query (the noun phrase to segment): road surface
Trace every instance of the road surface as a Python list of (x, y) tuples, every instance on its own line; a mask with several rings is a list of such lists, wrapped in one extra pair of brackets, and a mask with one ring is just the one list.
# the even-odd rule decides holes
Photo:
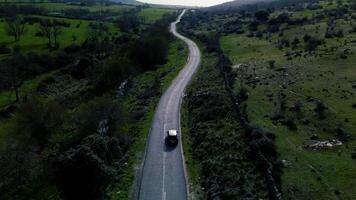
[(199, 65), (201, 57), (198, 46), (191, 40), (177, 33), (176, 28), (176, 24), (180, 22), (182, 16), (184, 15), (185, 11), (183, 11), (176, 21), (171, 24), (171, 31), (173, 35), (182, 40), (189, 46), (189, 56), (186, 64), (177, 77), (175, 78), (170, 86), (161, 98), (156, 110), (151, 126), (150, 132), (147, 143), (147, 146), (142, 168), (141, 179), (138, 190), (138, 199), (143, 200), (187, 200), (187, 183), (185, 169), (184, 170), (181, 142), (174, 148), (170, 148), (165, 145), (165, 141), (166, 132), (170, 129), (180, 130), (180, 112), (181, 100), (185, 89)]

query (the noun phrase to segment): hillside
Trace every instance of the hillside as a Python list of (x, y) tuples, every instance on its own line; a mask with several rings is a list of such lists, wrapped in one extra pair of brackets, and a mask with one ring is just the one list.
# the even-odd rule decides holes
[(228, 2), (218, 5), (207, 8), (209, 10), (213, 10), (211, 11), (218, 10), (224, 10), (235, 9), (242, 6), (251, 5), (258, 3), (260, 3), (276, 1), (277, 0), (236, 0)]
[(140, 2), (135, 0), (109, 0), (116, 3), (128, 4), (135, 5), (139, 5), (144, 4)]
[[(354, 1), (281, 1), (257, 5), (253, 5), (216, 12), (193, 12), (185, 18), (183, 29), (187, 35), (193, 36), (204, 44), (205, 59), (214, 58), (215, 62), (209, 63), (216, 68), (207, 72), (202, 71), (188, 97), (187, 116), (187, 138), (190, 151), (185, 153), (192, 159), (187, 162), (192, 163), (191, 170), (195, 177), (197, 194), (200, 199), (212, 198), (216, 195), (224, 199), (254, 198), (285, 199), (355, 199), (356, 155), (356, 114), (355, 70), (356, 32), (355, 22), (356, 14), (356, 5)], [(225, 83), (219, 82), (205, 78), (219, 75), (225, 79)], [(225, 84), (225, 101), (213, 99), (221, 98), (221, 84)], [(220, 116), (225, 117), (230, 116), (224, 123), (218, 121)], [(241, 181), (230, 180), (229, 176), (235, 177)], [(209, 155), (205, 154), (203, 149), (209, 149)], [(232, 101), (226, 109), (226, 101)], [(220, 183), (228, 182), (229, 186)], [(235, 114), (229, 114), (233, 109)]]
[(177, 74), (186, 61), (187, 49), (181, 42), (172, 37), (167, 27), (176, 17), (176, 10), (164, 8), (154, 8), (108, 2), (102, 5), (92, 1), (88, 3), (74, 3), (22, 1), (17, 3), (0, 1), (0, 184), (0, 200), (51, 199), (61, 200), (80, 199), (94, 200), (109, 199), (128, 199), (134, 183), (136, 167), (140, 161), (153, 112), (163, 91)]

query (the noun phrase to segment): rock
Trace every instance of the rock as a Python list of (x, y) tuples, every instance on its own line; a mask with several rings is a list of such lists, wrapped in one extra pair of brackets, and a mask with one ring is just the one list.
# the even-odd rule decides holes
[(339, 146), (341, 146), (343, 143), (341, 141), (334, 139), (326, 141), (315, 141), (314, 143), (304, 146), (307, 148), (309, 148), (313, 150), (317, 150), (324, 149), (333, 148)]
[(286, 167), (290, 166), (290, 162), (286, 160), (281, 160), (282, 163), (284, 167)]
[(310, 138), (311, 140), (315, 140), (319, 139), (318, 135), (317, 134), (313, 134)]
[(16, 111), (17, 107), (14, 105), (9, 105), (7, 106), (3, 107), (5, 108), (0, 109), (0, 116), (6, 118), (10, 118), (12, 114)]
[(128, 83), (127, 79), (126, 81), (122, 82), (118, 88), (117, 90), (117, 94), (120, 98), (120, 96), (124, 96), (127, 88)]

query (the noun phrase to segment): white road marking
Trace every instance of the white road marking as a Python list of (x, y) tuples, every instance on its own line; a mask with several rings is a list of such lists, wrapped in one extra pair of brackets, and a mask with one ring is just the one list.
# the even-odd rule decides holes
[(165, 170), (166, 166), (165, 164), (166, 156), (166, 152), (164, 152), (163, 155), (163, 179), (162, 183), (163, 181), (162, 192), (162, 200), (166, 200), (165, 184)]

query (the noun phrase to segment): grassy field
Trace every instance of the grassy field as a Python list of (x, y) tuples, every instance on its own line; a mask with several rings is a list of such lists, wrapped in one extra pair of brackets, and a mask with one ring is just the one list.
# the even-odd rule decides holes
[[(26, 33), (22, 36), (20, 41), (15, 42), (13, 38), (5, 33), (5, 22), (0, 18), (0, 27), (2, 27), (0, 30), (0, 42), (6, 45), (7, 47), (12, 48), (15, 46), (19, 46), (22, 52), (27, 52), (31, 51), (44, 52), (48, 52), (47, 43), (47, 38), (35, 36), (39, 31), (39, 24), (26, 25)], [(70, 27), (62, 27), (61, 30), (62, 33), (59, 36), (58, 42), (59, 42), (61, 48), (64, 48), (72, 44), (76, 44), (80, 45), (86, 40), (89, 34), (89, 29), (88, 25), (93, 21), (86, 20), (72, 19), (68, 19), (51, 17), (35, 16), (43, 19), (48, 19), (52, 20), (65, 21), (66, 23), (70, 23)], [(110, 33), (116, 35), (120, 34), (119, 29), (112, 24), (108, 22)]]
[[(285, 199), (356, 199), (355, 189), (356, 167), (355, 159), (351, 157), (356, 153), (356, 132), (356, 114), (354, 106), (356, 97), (355, 92), (356, 74), (354, 66), (356, 56), (350, 55), (345, 59), (340, 59), (340, 55), (346, 48), (355, 53), (356, 47), (352, 42), (356, 39), (356, 33), (349, 33), (349, 23), (337, 19), (336, 26), (344, 30), (345, 36), (341, 39), (336, 38), (326, 39), (324, 44), (317, 48), (316, 52), (310, 55), (306, 53), (301, 56), (290, 59), (285, 55), (291, 48), (280, 49), (275, 46), (278, 34), (273, 34), (270, 41), (236, 34), (226, 35), (221, 38), (221, 44), (224, 51), (232, 61), (238, 78), (235, 85), (236, 93), (242, 86), (249, 90), (249, 97), (246, 102), (248, 114), (250, 121), (263, 127), (277, 135), (276, 141), (280, 158), (285, 166), (282, 178), (282, 191)], [(309, 33), (317, 37), (324, 36), (326, 29), (326, 20), (314, 24), (292, 27), (284, 32), (283, 38), (292, 39), (296, 37), (302, 39), (301, 33)], [(319, 141), (335, 139), (339, 138), (338, 133), (340, 127), (352, 137), (341, 146), (328, 149), (314, 150), (305, 147), (312, 142), (311, 136), (316, 136)], [(288, 120), (294, 121), (296, 128), (289, 128), (270, 119), (277, 113), (281, 114)], [(325, 119), (320, 119), (315, 111), (317, 101), (323, 102), (327, 108)], [(280, 92), (286, 94), (286, 101), (287, 109), (282, 112), (279, 107), (280, 102), (278, 96)], [(300, 11), (292, 16), (312, 16), (316, 11)], [(298, 103), (302, 106), (300, 115), (291, 110)], [(333, 47), (337, 47), (336, 51), (328, 55), (323, 52)], [(277, 63), (272, 68), (267, 62), (273, 60)], [(317, 32), (316, 26), (320, 27)]]
[[(81, 5), (76, 5), (61, 3), (38, 3), (40, 4), (35, 4), (39, 7), (41, 7), (49, 11), (56, 12), (71, 9), (85, 9), (91, 12), (98, 12), (101, 10), (105, 12), (106, 11), (114, 12), (118, 14), (124, 12), (122, 11), (127, 11), (136, 7), (128, 5), (121, 5), (117, 4), (107, 5), (100, 6), (99, 4), (91, 5), (79, 6)], [(32, 5), (34, 4), (29, 4)]]
[[(48, 51), (47, 44), (47, 38), (35, 36), (38, 31), (39, 33), (39, 25), (37, 24), (30, 25), (26, 25), (26, 33), (22, 36), (20, 41), (15, 42), (13, 38), (5, 33), (5, 22), (2, 20), (0, 23), (1, 28), (0, 31), (0, 35), (1, 37), (0, 42), (6, 45), (7, 47), (12, 48), (15, 46), (19, 46), (22, 52), (26, 52), (33, 51), (44, 52)], [(90, 21), (81, 20), (73, 19), (66, 19), (50, 17), (39, 17), (45, 19), (56, 19), (59, 21), (64, 21), (70, 23), (70, 27), (62, 27), (62, 33), (59, 37), (58, 41), (61, 48), (67, 47), (71, 44), (82, 44), (88, 36), (89, 30), (88, 26)]]
[[(20, 41), (15, 42), (13, 38), (6, 34), (5, 27), (6, 25), (3, 18), (0, 18), (0, 44), (5, 44), (8, 48), (12, 48), (16, 46), (20, 47), (21, 51), (26, 52), (33, 51), (40, 52), (44, 52), (48, 51), (47, 44), (47, 38), (36, 36), (39, 31), (39, 24), (36, 23), (32, 25), (27, 24), (25, 34), (22, 36)], [(95, 22), (91, 20), (69, 19), (64, 18), (40, 16), (31, 16), (43, 19), (47, 19), (63, 21), (71, 25), (68, 27), (62, 27), (59, 39), (60, 48), (64, 48), (72, 44), (82, 44), (87, 38), (89, 34), (89, 24)], [(34, 5), (43, 8), (49, 12), (60, 12), (67, 9), (73, 9), (75, 8), (86, 9), (91, 12), (97, 12), (101, 10), (100, 5), (81, 6), (62, 3), (32, 3), (29, 5)], [(144, 8), (137, 14), (143, 18), (145, 23), (149, 24), (153, 23), (159, 19), (165, 14), (173, 12), (175, 10), (160, 8)], [(123, 12), (135, 8), (135, 6), (114, 4), (112, 5), (105, 5), (103, 8), (103, 12), (108, 11), (116, 13), (119, 16)], [(109, 31), (111, 35), (119, 35), (121, 30), (111, 22), (106, 22), (107, 26), (109, 27)], [(21, 3), (22, 5), (26, 5), (26, 3)]]
[(146, 8), (139, 12), (139, 16), (143, 18), (146, 23), (152, 23), (156, 21), (161, 18), (164, 14), (168, 14), (173, 12), (175, 11), (171, 9), (155, 8)]
[[(25, 81), (19, 89), (19, 94), (20, 98), (22, 98), (26, 95), (30, 93), (37, 87), (40, 82), (48, 77), (49, 77), (55, 72), (51, 72), (47, 73), (40, 75), (33, 79)], [(15, 95), (14, 91), (1, 91), (0, 94), (0, 107), (6, 106), (7, 105), (15, 101)]]

